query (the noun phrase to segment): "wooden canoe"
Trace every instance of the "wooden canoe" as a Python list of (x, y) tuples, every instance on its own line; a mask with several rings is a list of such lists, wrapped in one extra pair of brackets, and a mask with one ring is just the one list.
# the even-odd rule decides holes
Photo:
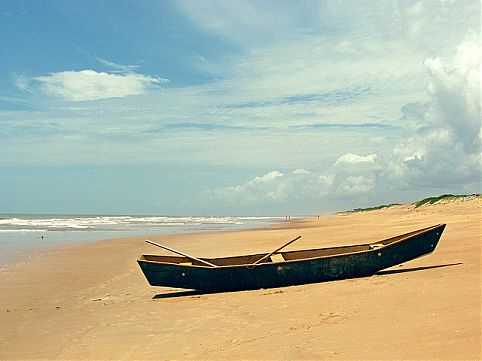
[(211, 267), (186, 257), (149, 255), (143, 255), (138, 259), (138, 263), (150, 285), (209, 291), (229, 291), (278, 287), (335, 280), (340, 279), (370, 276), (383, 269), (409, 261), (434, 251), (446, 225), (440, 224), (372, 243), (338, 247), (278, 252), (257, 265), (252, 264), (265, 255), (259, 254), (218, 258), (200, 258), (216, 266)]

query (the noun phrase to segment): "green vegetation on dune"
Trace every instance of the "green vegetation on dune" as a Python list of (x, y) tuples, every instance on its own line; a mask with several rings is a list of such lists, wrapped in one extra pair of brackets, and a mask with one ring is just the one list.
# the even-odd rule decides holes
[(442, 200), (450, 200), (467, 197), (474, 196), (480, 197), (480, 194), (464, 195), (463, 195), (444, 194), (439, 196), (431, 197), (426, 198), (414, 203), (415, 207), (416, 208), (417, 208), (425, 204), (434, 204)]
[[(416, 208), (426, 204), (434, 204), (442, 200), (452, 200), (465, 198), (474, 197), (482, 198), (482, 194), (458, 195), (449, 194), (445, 194), (439, 196), (429, 197), (416, 202), (412, 203)], [(363, 208), (357, 208), (351, 211), (348, 211), (348, 213), (357, 212), (362, 212), (378, 210), (395, 206), (399, 206), (403, 204), (396, 203), (391, 204), (387, 204), (373, 207)], [(342, 213), (344, 212), (339, 212)]]
[(378, 210), (391, 207), (394, 206), (398, 206), (402, 204), (394, 203), (392, 204), (387, 204), (374, 207), (362, 208), (357, 208), (349, 212), (360, 212), (369, 211)]

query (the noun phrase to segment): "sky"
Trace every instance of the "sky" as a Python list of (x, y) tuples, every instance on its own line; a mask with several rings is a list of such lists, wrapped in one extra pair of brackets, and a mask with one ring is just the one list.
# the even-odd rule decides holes
[(402, 203), (445, 193), (464, 194), (481, 193), (480, 42), (481, 14), (480, 1), (358, 1), (354, 0), (304, 1), (181, 1), (126, 1), (2, 0), (0, 10), (0, 213), (219, 215), (297, 215), (318, 214), (388, 203)]

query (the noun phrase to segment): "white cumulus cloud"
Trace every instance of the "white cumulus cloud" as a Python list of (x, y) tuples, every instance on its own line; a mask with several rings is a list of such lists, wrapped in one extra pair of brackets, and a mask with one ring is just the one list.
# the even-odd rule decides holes
[(441, 58), (430, 58), (425, 61), (425, 66), (430, 78), (428, 90), (432, 100), (422, 106), (416, 106), (410, 117), (415, 119), (416, 125), (414, 133), (410, 139), (397, 145), (393, 151), (391, 162), (397, 163), (406, 182), (414, 186), (424, 186), (428, 185), (437, 186), (472, 184), (480, 183), (481, 171), (481, 141), (480, 130), (482, 125), (480, 115), (480, 47), (476, 39), (470, 39), (459, 45), (453, 59)]
[[(98, 72), (94, 70), (82, 70), (80, 71), (66, 71), (54, 73), (34, 78), (33, 82), (29, 82), (29, 86), (37, 87), (40, 91), (48, 95), (59, 97), (66, 100), (73, 101), (88, 101), (141, 94), (168, 81), (162, 78), (148, 76), (132, 72), (128, 72), (123, 74), (103, 72)], [(18, 86), (21, 90), (25, 90), (28, 86), (24, 78)]]
[(286, 198), (286, 183), (283, 182), (284, 174), (278, 171), (272, 171), (262, 176), (254, 178), (244, 184), (231, 187), (221, 187), (205, 193), (204, 196), (208, 199), (222, 200), (229, 203), (253, 204), (261, 200), (278, 201)]
[(346, 195), (347, 194), (351, 195), (352, 194), (364, 194), (374, 189), (375, 184), (375, 180), (373, 178), (360, 175), (357, 176), (350, 176), (343, 180), (339, 185), (337, 191)]
[(347, 204), (372, 204), (376, 202), (393, 202), (405, 198), (422, 190), (424, 194), (448, 192), (480, 192), (482, 175), (480, 99), (480, 47), (475, 39), (469, 39), (460, 44), (453, 58), (439, 57), (426, 59), (424, 65), (429, 77), (427, 88), (430, 101), (406, 104), (402, 108), (403, 116), (401, 120), (408, 124), (406, 140), (400, 142), (389, 149), (383, 149), (378, 152), (366, 155), (347, 153), (341, 156), (328, 168), (316, 170), (296, 170), (292, 173), (282, 176), (275, 176), (281, 173), (275, 171), (235, 187), (216, 189), (217, 196), (229, 195), (230, 201), (237, 202), (244, 199), (248, 190), (252, 200), (270, 200), (279, 204), (292, 205), (302, 199), (307, 203), (309, 199), (337, 200), (339, 207), (345, 199)]
[(352, 153), (348, 153), (338, 158), (335, 164), (340, 164), (345, 163), (349, 164), (370, 163), (374, 163), (376, 159), (376, 154), (371, 154), (366, 156), (362, 156), (355, 154)]

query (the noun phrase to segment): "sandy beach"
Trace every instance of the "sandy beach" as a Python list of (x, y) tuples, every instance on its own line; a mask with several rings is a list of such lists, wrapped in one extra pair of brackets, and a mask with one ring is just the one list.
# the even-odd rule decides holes
[(370, 277), (281, 288), (224, 293), (200, 294), (182, 290), (149, 286), (135, 261), (140, 254), (169, 254), (144, 242), (144, 237), (100, 241), (95, 243), (46, 249), (29, 260), (0, 271), (0, 360), (46, 359), (81, 360), (170, 360), (174, 359), (255, 360), (358, 360), (362, 359), (419, 360), (481, 360), (481, 198), (419, 206), (401, 206), (366, 212), (347, 213), (293, 221), (258, 230), (149, 237), (155, 241), (200, 257), (223, 256), (270, 251), (292, 238), (302, 234), (302, 239), (289, 246), (289, 250), (371, 242), (439, 223), (446, 223), (447, 227), (434, 253)]

